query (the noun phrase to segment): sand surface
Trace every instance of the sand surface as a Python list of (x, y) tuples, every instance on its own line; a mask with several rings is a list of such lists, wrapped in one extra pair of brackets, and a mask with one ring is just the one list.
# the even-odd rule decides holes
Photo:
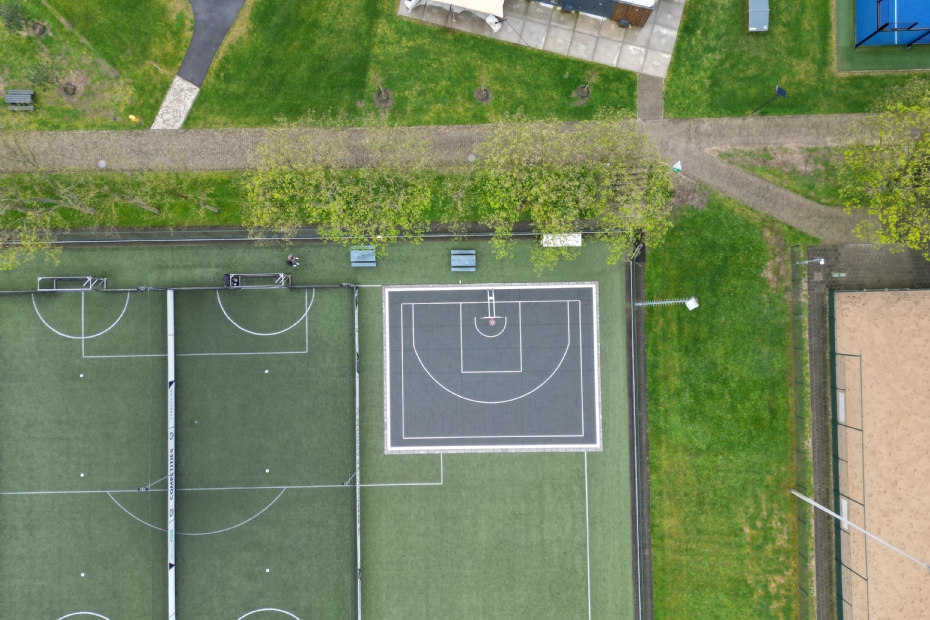
[[(851, 498), (865, 503), (864, 509), (850, 500), (849, 519), (922, 561), (930, 563), (930, 291), (843, 293), (835, 294), (836, 352), (860, 357), (837, 357), (837, 384), (844, 393), (847, 428), (839, 433), (841, 457), (845, 449), (847, 463), (840, 466), (841, 490)], [(852, 531), (843, 537), (843, 558), (858, 574), (868, 577), (868, 585), (853, 574), (844, 580), (844, 598), (852, 603), (854, 619), (930, 619), (930, 575), (918, 565), (881, 545)]]

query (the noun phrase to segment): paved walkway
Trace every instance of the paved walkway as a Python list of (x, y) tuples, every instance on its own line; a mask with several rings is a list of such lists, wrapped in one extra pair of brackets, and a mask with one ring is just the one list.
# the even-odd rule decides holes
[[(839, 144), (849, 125), (856, 117), (852, 115), (706, 119), (669, 119), (642, 122), (644, 128), (670, 163), (681, 160), (684, 174), (713, 189), (820, 239), (824, 243), (844, 243), (857, 241), (851, 231), (862, 216), (845, 214), (841, 209), (822, 206), (770, 183), (721, 160), (713, 154), (716, 149), (781, 145), (826, 146)], [(104, 160), (110, 168), (126, 170), (243, 170), (251, 168), (256, 147), (270, 130), (264, 129), (227, 130), (34, 132), (22, 135), (40, 163), (48, 169), (98, 169), (98, 162)], [(469, 155), (489, 131), (489, 126), (400, 127), (395, 131), (418, 133), (432, 144), (433, 162), (439, 167), (467, 165)], [(362, 129), (307, 130), (319, 140), (331, 140), (333, 131), (341, 131), (346, 145), (343, 162), (347, 167), (370, 163)], [(21, 169), (0, 159), (0, 172)]]

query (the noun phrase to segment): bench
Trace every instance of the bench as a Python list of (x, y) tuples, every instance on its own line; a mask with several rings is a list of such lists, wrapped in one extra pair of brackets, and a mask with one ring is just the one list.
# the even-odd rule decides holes
[(34, 90), (9, 90), (4, 97), (4, 102), (8, 105), (8, 110), (15, 111), (32, 111), (35, 109), (33, 101)]
[(451, 270), (454, 272), (476, 272), (476, 255), (475, 250), (451, 250)]
[(376, 258), (374, 246), (352, 246), (350, 253), (351, 267), (376, 267)]

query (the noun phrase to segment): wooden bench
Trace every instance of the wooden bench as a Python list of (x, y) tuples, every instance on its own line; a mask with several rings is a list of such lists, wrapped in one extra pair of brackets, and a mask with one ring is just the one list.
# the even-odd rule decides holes
[(475, 250), (451, 250), (451, 270), (454, 272), (476, 272), (476, 255)]
[(376, 267), (376, 258), (374, 246), (352, 246), (350, 253), (351, 267)]
[(34, 90), (9, 90), (4, 97), (4, 102), (8, 105), (8, 110), (15, 111), (33, 111), (35, 108), (33, 100)]

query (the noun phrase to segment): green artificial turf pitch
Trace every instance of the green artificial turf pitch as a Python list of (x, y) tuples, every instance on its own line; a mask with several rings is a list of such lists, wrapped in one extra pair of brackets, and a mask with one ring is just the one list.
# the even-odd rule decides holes
[[(623, 267), (606, 265), (606, 248), (595, 244), (584, 249), (581, 257), (537, 278), (528, 260), (531, 243), (519, 242), (513, 260), (495, 261), (486, 243), (395, 245), (375, 269), (351, 269), (346, 248), (318, 245), (297, 247), (302, 266), (294, 272), (294, 284), (388, 284), (595, 280), (599, 281), (604, 452), (407, 455), (384, 455), (381, 291), (376, 285), (359, 290), (362, 617), (383, 619), (488, 618), (633, 618), (633, 601)], [(178, 618), (237, 619), (254, 609), (275, 608), (306, 618), (355, 618), (355, 493), (341, 484), (353, 474), (355, 453), (352, 290), (317, 288), (306, 322), (277, 336), (253, 336), (238, 329), (271, 334), (294, 324), (310, 302), (303, 289), (221, 291), (219, 305), (215, 291), (176, 291), (178, 446), (178, 531), (177, 546)], [(127, 489), (113, 497), (138, 518), (156, 526), (166, 523), (165, 492), (133, 490), (166, 474), (165, 292), (133, 292), (121, 321), (101, 337), (81, 342), (58, 337), (39, 322), (29, 296), (0, 297), (0, 490)], [(105, 494), (39, 496), (0, 495), (0, 597), (13, 617), (57, 618), (78, 611), (92, 611), (112, 619), (166, 617), (166, 534), (130, 517)], [(108, 277), (112, 288), (214, 285), (224, 271), (254, 273), (280, 270), (288, 250), (281, 247), (215, 246), (133, 248), (131, 262), (120, 248), (66, 249), (58, 266), (35, 261), (0, 277), (0, 290), (32, 288), (38, 275), (91, 274)], [(80, 335), (80, 293), (60, 293), (36, 299), (44, 318), (61, 332)], [(122, 313), (126, 294), (87, 293), (85, 297), (85, 335), (104, 330)], [(450, 273), (449, 247), (478, 249), (478, 273)], [(284, 617), (279, 613), (262, 612), (248, 618)], [(233, 486), (271, 489), (206, 490)]]

